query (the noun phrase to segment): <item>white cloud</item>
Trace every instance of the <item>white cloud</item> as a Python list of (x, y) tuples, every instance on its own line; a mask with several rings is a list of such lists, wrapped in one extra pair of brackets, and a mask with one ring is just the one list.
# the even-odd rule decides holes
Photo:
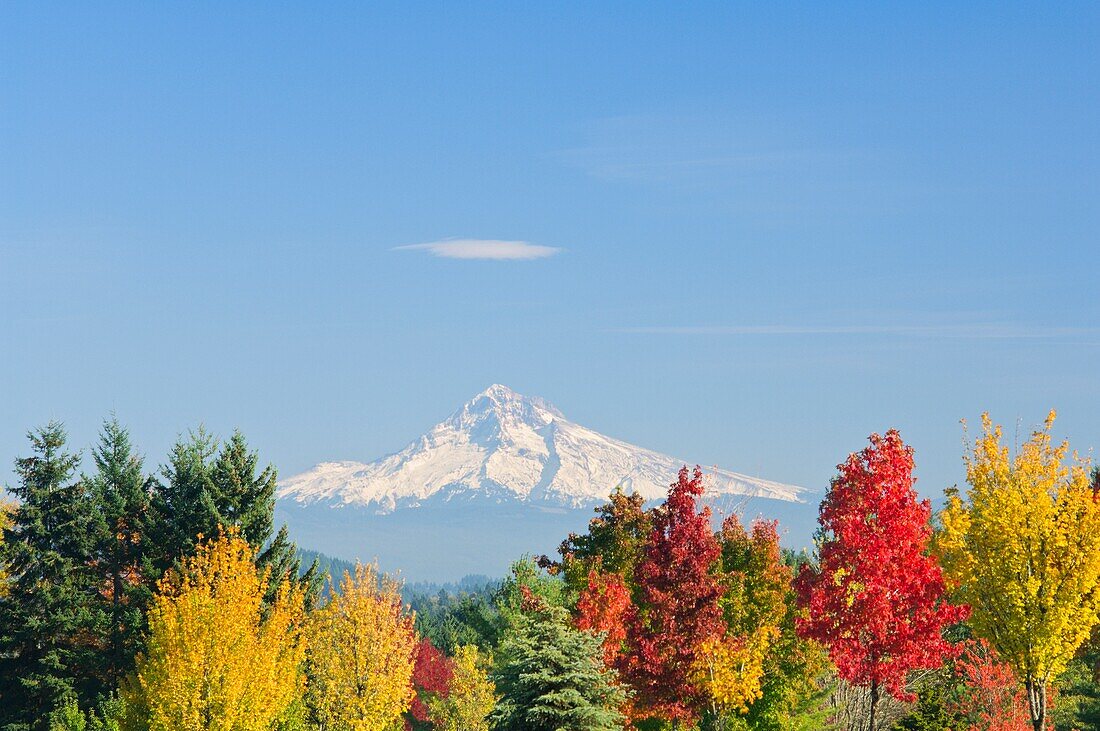
[(560, 252), (560, 248), (533, 244), (525, 241), (513, 241), (470, 239), (447, 239), (440, 241), (394, 247), (395, 251), (421, 250), (426, 251), (437, 257), (474, 260), (526, 260), (550, 257)]

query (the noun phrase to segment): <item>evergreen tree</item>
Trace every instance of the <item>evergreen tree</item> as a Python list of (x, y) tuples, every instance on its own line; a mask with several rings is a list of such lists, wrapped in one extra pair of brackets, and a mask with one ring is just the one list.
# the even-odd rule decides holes
[(241, 535), (252, 547), (260, 548), (271, 538), (273, 530), (273, 515), (277, 475), (274, 467), (269, 465), (260, 470), (258, 453), (250, 450), (243, 434), (238, 429), (222, 446), (210, 469), (210, 481), (211, 499), (214, 509), (213, 519), (220, 525), (238, 527)]
[(193, 552), (200, 536), (215, 536), (220, 528), (237, 527), (242, 538), (258, 551), (257, 565), (269, 570), (269, 581), (266, 599), (270, 602), (282, 582), (296, 580), (304, 588), (307, 603), (313, 603), (320, 592), (321, 577), (315, 564), (302, 574), (296, 547), (289, 539), (285, 526), (273, 537), (274, 507), (277, 473), (271, 464), (260, 470), (257, 452), (250, 450), (244, 436), (237, 430), (219, 449), (216, 441), (201, 428), (176, 443), (154, 493), (159, 525), (158, 536), (162, 552), (158, 567), (162, 572)]
[(172, 448), (167, 465), (161, 468), (160, 479), (154, 481), (152, 503), (155, 514), (153, 532), (153, 542), (157, 550), (151, 578), (156, 579), (186, 556), (193, 555), (200, 536), (215, 536), (218, 525), (218, 514), (213, 498), (212, 463), (217, 447), (214, 438), (201, 427), (184, 438), (179, 438)]
[(289, 538), (289, 533), (285, 523), (265, 549), (258, 554), (257, 561), (258, 566), (268, 570), (268, 586), (265, 599), (269, 604), (274, 598), (280, 585), (295, 580), (303, 592), (303, 597), (307, 607), (312, 607), (317, 603), (325, 582), (325, 575), (321, 572), (318, 560), (314, 559), (307, 570), (302, 571), (302, 561), (296, 545)]
[(499, 648), (497, 667), (493, 679), (501, 697), (493, 714), (494, 728), (500, 731), (606, 731), (622, 728), (625, 720), (621, 710), (626, 698), (615, 672), (603, 667), (602, 637), (572, 627), (565, 609), (548, 605), (523, 586), (525, 598), (524, 610), (517, 618), (510, 633)]
[(97, 471), (89, 482), (90, 492), (96, 506), (95, 516), (98, 526), (94, 565), (106, 587), (102, 595), (109, 621), (103, 655), (105, 679), (109, 687), (117, 687), (119, 680), (131, 669), (145, 623), (144, 612), (152, 595), (142, 573), (150, 553), (147, 534), (150, 517), (150, 500), (148, 479), (143, 470), (143, 460), (133, 449), (128, 431), (114, 417), (104, 423), (98, 444), (91, 452)]
[(106, 617), (98, 610), (100, 583), (91, 563), (95, 535), (94, 504), (83, 480), (73, 479), (80, 457), (65, 450), (66, 435), (62, 424), (54, 422), (29, 434), (33, 455), (16, 461), (19, 483), (12, 491), (20, 502), (3, 537), (3, 558), (10, 572), (9, 593), (0, 603), (0, 727), (7, 731), (45, 730), (50, 715), (74, 699), (85, 703), (105, 689), (97, 678), (101, 649), (92, 642), (103, 633)]

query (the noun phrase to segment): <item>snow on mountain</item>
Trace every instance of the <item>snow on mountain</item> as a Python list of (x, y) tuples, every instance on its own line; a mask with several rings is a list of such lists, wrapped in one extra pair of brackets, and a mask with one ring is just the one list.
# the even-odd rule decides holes
[[(601, 502), (617, 484), (650, 500), (662, 498), (681, 465), (694, 463), (651, 451), (598, 433), (568, 420), (558, 409), (542, 399), (522, 396), (502, 385), (493, 385), (399, 452), (369, 463), (347, 461), (322, 463), (280, 483), (279, 498), (305, 506), (316, 503), (367, 508), (382, 514), (431, 502), (488, 498), (498, 501), (512, 499), (534, 505), (578, 508)], [(713, 467), (705, 470), (709, 498), (757, 497), (801, 504), (804, 489)]]

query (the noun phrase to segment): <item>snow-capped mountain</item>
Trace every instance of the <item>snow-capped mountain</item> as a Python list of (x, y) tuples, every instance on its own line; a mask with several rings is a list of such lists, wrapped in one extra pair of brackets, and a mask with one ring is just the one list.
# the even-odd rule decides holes
[[(662, 499), (682, 464), (695, 464), (602, 435), (569, 420), (551, 404), (539, 398), (523, 396), (502, 385), (493, 385), (400, 451), (372, 462), (327, 462), (280, 482), (279, 497), (303, 505), (356, 506), (381, 514), (424, 505), (488, 498), (495, 501), (514, 500), (542, 507), (580, 508), (603, 501), (615, 486), (639, 493), (648, 500)], [(717, 468), (706, 469), (708, 498), (762, 498), (799, 503), (804, 489)]]

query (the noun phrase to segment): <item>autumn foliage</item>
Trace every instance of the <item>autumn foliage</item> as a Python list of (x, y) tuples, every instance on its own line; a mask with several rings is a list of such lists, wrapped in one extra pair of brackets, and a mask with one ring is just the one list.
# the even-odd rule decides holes
[(967, 731), (1032, 731), (1026, 693), (1017, 681), (1012, 668), (1001, 660), (985, 640), (969, 640), (955, 663), (955, 671), (962, 684), (961, 697), (948, 704), (949, 709), (967, 722)]
[(412, 618), (405, 613), (397, 582), (387, 577), (380, 577), (374, 567), (357, 564), (354, 576), (346, 572), (338, 591), (326, 605), (312, 613), (308, 629), (309, 704), (321, 726), (362, 731), (389, 729), (400, 724), (402, 714), (409, 709), (413, 696), (412, 679), (416, 653), (416, 640)]
[(496, 703), (495, 688), (486, 671), (490, 659), (483, 656), (474, 645), (464, 645), (457, 648), (451, 664), (452, 670), (449, 691), (446, 695), (430, 695), (427, 701), (430, 719), (435, 731), (489, 731), (488, 718)]
[(697, 466), (692, 473), (684, 466), (670, 489), (666, 502), (655, 512), (652, 531), (635, 574), (641, 605), (629, 625), (627, 641), (630, 651), (622, 673), (637, 693), (639, 713), (657, 715), (663, 718), (694, 721), (707, 701), (706, 693), (695, 680), (702, 646), (723, 634), (722, 617), (718, 602), (722, 589), (714, 570), (721, 548), (711, 529), (709, 508), (697, 511), (696, 499), (704, 493), (703, 474)]
[(1089, 480), (1087, 465), (1078, 460), (1067, 465), (1068, 443), (1054, 445), (1051, 434), (1055, 413), (1051, 411), (1043, 428), (1034, 432), (1013, 458), (1002, 442), (1002, 429), (983, 414), (983, 432), (967, 459), (968, 492), (965, 497), (952, 492), (943, 515), (944, 530), (938, 541), (939, 552), (958, 599), (973, 606), (972, 624), (976, 633), (987, 641), (1013, 670), (1028, 692), (1033, 728), (1042, 729), (1046, 721), (1047, 687), (1087, 639), (1100, 611), (1100, 500)]
[(453, 673), (453, 661), (434, 646), (428, 638), (421, 638), (417, 646), (412, 679), (414, 696), (409, 709), (410, 714), (414, 720), (425, 722), (429, 720), (429, 701), (434, 698), (446, 698), (449, 691)]
[[(930, 506), (914, 492), (913, 453), (895, 431), (870, 436), (870, 445), (841, 464), (820, 509), (816, 555), (782, 550), (777, 522), (728, 516), (717, 531), (705, 506), (703, 471), (683, 468), (659, 507), (617, 487), (582, 534), (571, 534), (560, 546), (561, 561), (521, 557), (503, 581), (468, 590), (416, 593), (371, 566), (357, 565), (326, 598), (314, 592), (313, 569), (303, 573), (288, 535), (270, 530), (274, 468), (261, 471), (239, 435), (216, 461), (214, 442), (201, 436), (175, 449), (163, 489), (180, 499), (148, 501), (155, 492), (120, 425), (107, 426), (93, 479), (80, 476), (59, 424), (32, 435), (36, 455), (22, 460), (16, 510), (0, 510), (0, 718), (0, 726), (20, 731), (607, 731), (624, 730), (781, 731), (840, 727), (858, 731), (1046, 731), (1094, 727), (1100, 715), (1100, 688), (1092, 675), (1100, 606), (1100, 475), (1051, 439), (1052, 416), (1013, 456), (988, 418), (966, 461), (968, 491), (951, 490), (935, 533)], [(217, 535), (204, 538), (195, 525), (212, 525)], [(210, 514), (211, 495), (226, 499)]]
[(195, 555), (161, 581), (148, 618), (149, 632), (146, 651), (138, 659), (135, 680), (127, 691), (132, 716), (141, 718), (140, 726), (155, 731), (267, 731), (302, 693), (303, 678), (301, 670), (304, 648), (301, 632), (303, 609), (301, 590), (286, 583), (270, 607), (262, 604), (267, 578), (254, 567), (255, 551), (233, 530), (211, 540), (200, 544)]
[(604, 633), (603, 646), (603, 655), (605, 663), (609, 668), (617, 666), (627, 634), (626, 623), (633, 615), (633, 609), (628, 588), (620, 575), (614, 573), (600, 574), (593, 570), (589, 574), (587, 585), (578, 598), (576, 606), (577, 619), (576, 624), (579, 629)]
[(822, 536), (817, 567), (804, 565), (796, 581), (799, 603), (806, 613), (797, 623), (800, 634), (824, 643), (840, 677), (852, 684), (870, 686), (873, 711), (880, 688), (900, 699), (913, 699), (905, 684), (909, 673), (918, 668), (937, 668), (953, 650), (942, 634), (944, 627), (965, 619), (966, 611), (943, 600), (944, 583), (938, 563), (927, 552), (931, 534), (929, 501), (918, 501), (913, 486), (913, 452), (893, 429), (884, 436), (871, 435), (869, 446), (842, 464), (820, 509)]

